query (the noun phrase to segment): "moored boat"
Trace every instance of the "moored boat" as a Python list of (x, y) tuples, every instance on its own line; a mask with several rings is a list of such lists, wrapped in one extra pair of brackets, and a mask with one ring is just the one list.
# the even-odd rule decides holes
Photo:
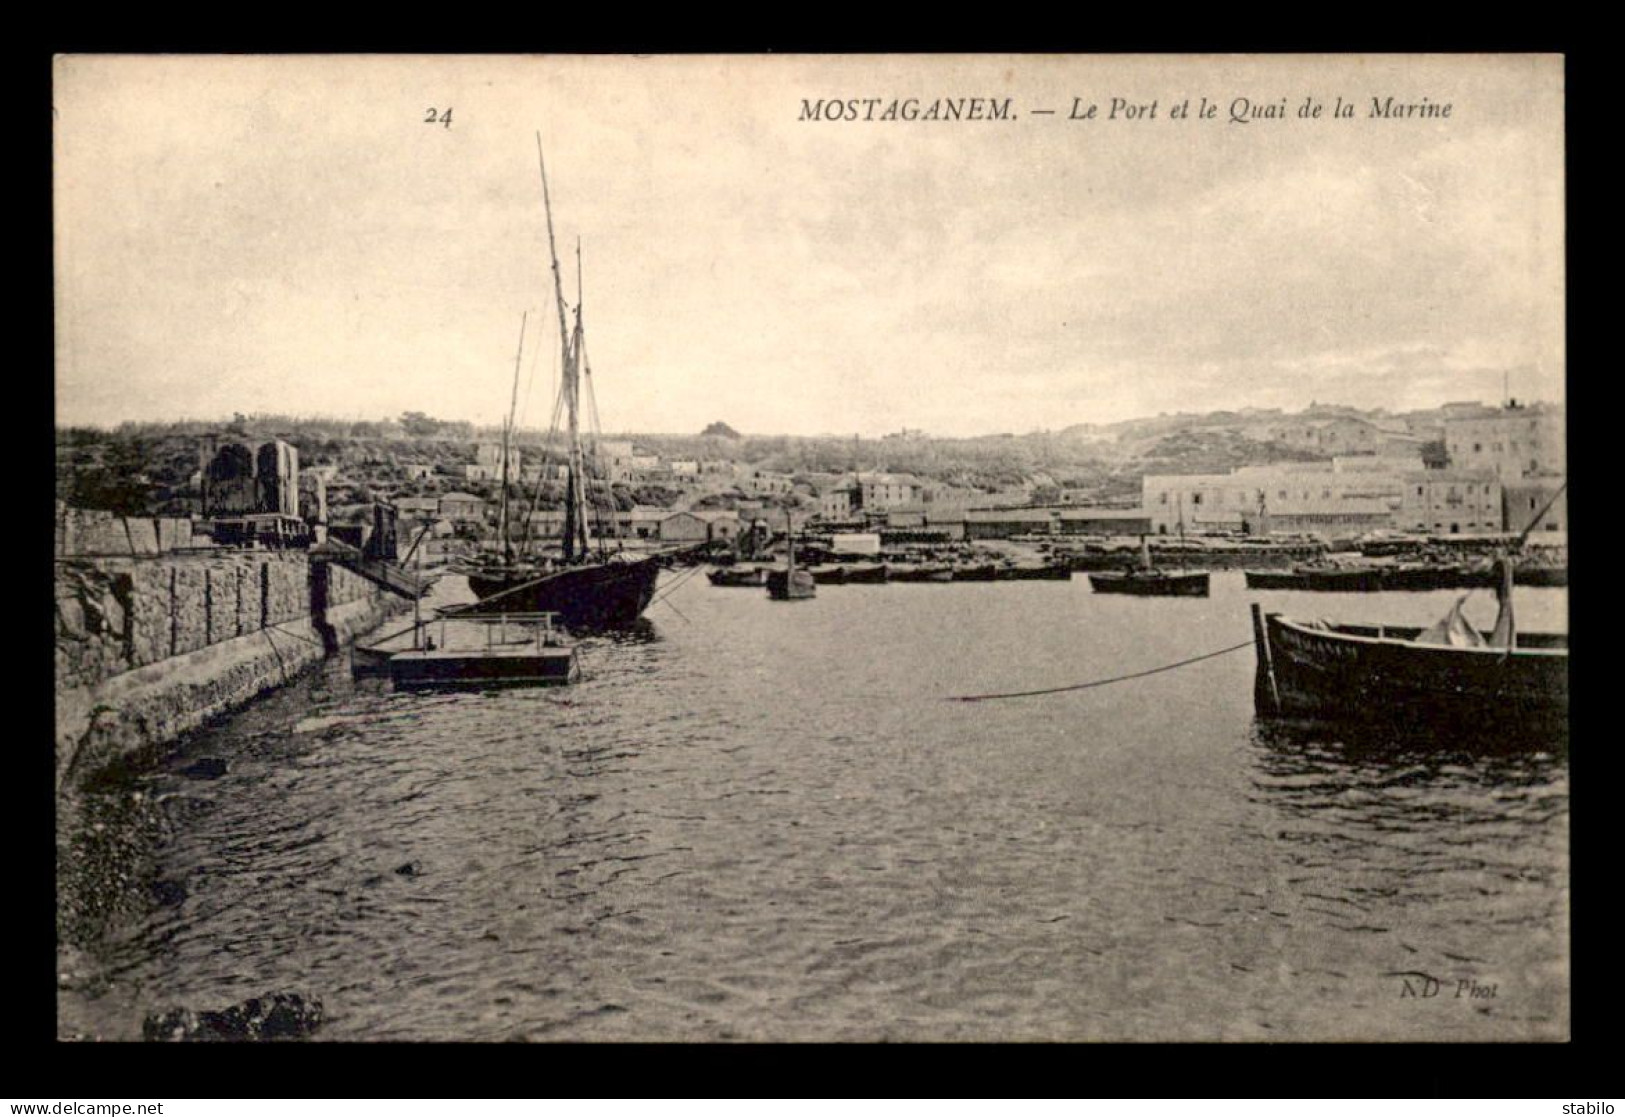
[(924, 564), (920, 565), (891, 567), (888, 580), (895, 582), (943, 583), (954, 581), (955, 576), (954, 568), (947, 566)]
[(1037, 566), (1023, 565), (1000, 566), (996, 573), (997, 580), (1070, 580), (1072, 571), (1066, 564), (1052, 562)]
[(707, 573), (707, 577), (712, 585), (726, 587), (761, 587), (766, 585), (767, 568), (752, 566), (731, 566), (718, 568)]
[(1568, 587), (1568, 568), (1551, 566), (1527, 566), (1517, 568), (1514, 573), (1514, 584), (1531, 587)]
[(766, 575), (766, 584), (769, 597), (774, 600), (799, 600), (813, 598), (816, 594), (816, 582), (812, 573), (804, 567), (798, 567), (796, 563), (795, 542), (793, 529), (789, 533), (787, 560), (785, 568), (769, 570)]
[(1088, 578), (1094, 592), (1147, 596), (1207, 597), (1209, 592), (1209, 574), (1205, 572), (1136, 571), (1089, 573)]
[(1511, 567), (1506, 568), (1500, 583), (1501, 611), (1492, 632), (1483, 633), (1466, 625), (1459, 600), (1446, 618), (1430, 628), (1293, 619), (1252, 606), (1256, 656), (1255, 706), (1260, 715), (1339, 720), (1380, 720), (1408, 724), (1432, 731), (1459, 730), (1489, 741), (1529, 730), (1543, 737), (1566, 731), (1568, 707), (1568, 642), (1566, 634), (1516, 632), (1511, 611)]
[(589, 539), (589, 523), (597, 507), (587, 494), (591, 483), (580, 436), (582, 385), (591, 372), (586, 358), (582, 300), (579, 296), (570, 326), (555, 245), (550, 199), (544, 163), (541, 175), (562, 355), (560, 390), (562, 410), (568, 421), (564, 520), (561, 557), (543, 566), (514, 553), (508, 506), (510, 448), (524, 340), (522, 321), (510, 409), (503, 436), (499, 540), (503, 554), (500, 564), (469, 574), (468, 582), (479, 602), (462, 608), (465, 613), (552, 613), (570, 628), (624, 627), (636, 621), (653, 599), (663, 560), (657, 556), (638, 558), (607, 548), (601, 524), (596, 539)]
[(1142, 535), (1140, 565), (1117, 572), (1092, 572), (1088, 574), (1092, 590), (1097, 593), (1145, 596), (1207, 597), (1209, 591), (1209, 573), (1205, 571), (1172, 571), (1156, 568), (1152, 563), (1148, 539)]

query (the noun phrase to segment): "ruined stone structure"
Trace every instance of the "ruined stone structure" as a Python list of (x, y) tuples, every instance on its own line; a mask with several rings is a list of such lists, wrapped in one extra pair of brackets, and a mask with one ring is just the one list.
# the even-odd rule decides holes
[(202, 506), (205, 517), (239, 516), (261, 514), (299, 515), (299, 473), (297, 448), (279, 440), (270, 440), (253, 449), (243, 443), (229, 441), (218, 448), (202, 470)]

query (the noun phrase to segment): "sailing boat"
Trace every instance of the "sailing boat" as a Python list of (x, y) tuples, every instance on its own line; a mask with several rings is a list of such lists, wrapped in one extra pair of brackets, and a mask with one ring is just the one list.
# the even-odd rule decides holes
[(1095, 593), (1112, 593), (1142, 596), (1172, 596), (1207, 597), (1209, 590), (1209, 576), (1207, 572), (1167, 571), (1156, 568), (1152, 562), (1148, 538), (1141, 535), (1141, 560), (1139, 568), (1130, 568), (1120, 573), (1105, 572), (1088, 574), (1092, 589)]
[(504, 439), (504, 477), (501, 524), (504, 559), (502, 565), (468, 574), (469, 585), (480, 601), (464, 608), (470, 612), (546, 612), (556, 614), (566, 627), (595, 629), (626, 626), (636, 621), (651, 603), (661, 565), (659, 557), (636, 558), (606, 549), (602, 531), (593, 540), (589, 527), (589, 478), (580, 436), (581, 382), (586, 363), (582, 305), (578, 298), (570, 327), (571, 312), (564, 297), (540, 135), (537, 139), (556, 303), (563, 354), (560, 394), (568, 431), (564, 519), (561, 557), (539, 565), (514, 558), (507, 514), (507, 433)]
[(816, 582), (810, 571), (796, 567), (794, 529), (786, 512), (787, 526), (788, 556), (786, 569), (780, 570), (770, 570), (767, 574), (767, 587), (770, 598), (777, 600), (792, 600), (813, 598), (816, 593)]

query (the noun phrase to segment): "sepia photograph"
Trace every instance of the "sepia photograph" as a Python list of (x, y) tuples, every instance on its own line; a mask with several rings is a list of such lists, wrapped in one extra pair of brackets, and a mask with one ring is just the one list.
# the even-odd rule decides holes
[(243, 55), (78, 53), (53, 59), (55, 1039), (80, 1042), (536, 1043), (1567, 1043), (1571, 1030), (1564, 57), (1554, 54), (871, 54)]

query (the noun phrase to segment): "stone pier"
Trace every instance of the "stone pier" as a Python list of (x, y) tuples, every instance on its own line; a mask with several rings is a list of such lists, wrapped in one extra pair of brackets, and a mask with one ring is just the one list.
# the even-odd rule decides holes
[(56, 779), (59, 792), (114, 762), (159, 749), (181, 735), (287, 681), (402, 609), (405, 603), (345, 568), (295, 552), (247, 552), (57, 560), (55, 583)]

